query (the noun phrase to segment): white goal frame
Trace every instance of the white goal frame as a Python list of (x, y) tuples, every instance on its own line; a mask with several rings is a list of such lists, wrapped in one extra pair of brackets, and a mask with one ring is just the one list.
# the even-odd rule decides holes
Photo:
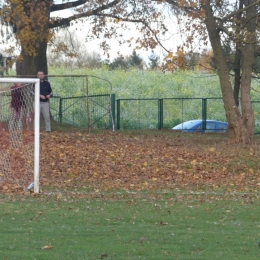
[(35, 93), (34, 108), (34, 193), (39, 193), (40, 191), (40, 184), (39, 180), (40, 174), (40, 79), (36, 78), (0, 78), (0, 83), (31, 83), (35, 84), (35, 88), (34, 93)]

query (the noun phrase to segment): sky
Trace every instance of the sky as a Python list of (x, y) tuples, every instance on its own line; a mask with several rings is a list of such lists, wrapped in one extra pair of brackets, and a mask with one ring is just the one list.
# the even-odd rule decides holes
[[(104, 55), (103, 50), (99, 49), (99, 45), (104, 39), (87, 42), (85, 40), (86, 36), (85, 33), (87, 26), (88, 28), (88, 23), (78, 23), (69, 27), (68, 30), (74, 34), (75, 32), (82, 41), (82, 44), (85, 44), (86, 48), (89, 52), (94, 51), (100, 54), (102, 59), (107, 59), (107, 55)], [(162, 41), (164, 46), (169, 50), (176, 51), (178, 45), (182, 44), (182, 39), (179, 32), (179, 29), (176, 25), (176, 20), (170, 19), (166, 21), (169, 28), (169, 32), (164, 41)], [(118, 51), (125, 56), (133, 53), (134, 46), (129, 47), (128, 45), (124, 45), (120, 46), (118, 40), (114, 39), (109, 40), (105, 40), (110, 44), (111, 49), (108, 53), (111, 61), (118, 56)], [(147, 62), (150, 62), (148, 57), (152, 54), (152, 50), (146, 50), (142, 49), (136, 51), (138, 55), (142, 58)], [(123, 37), (126, 38), (136, 37), (141, 34), (135, 29), (135, 26), (130, 24), (131, 31), (127, 31)], [(57, 12), (53, 13), (53, 16), (67, 17), (73, 14), (73, 10), (65, 10), (67, 11)], [(153, 50), (155, 54), (160, 57), (162, 62), (162, 60), (166, 53), (160, 46)], [(54, 2), (58, 3), (63, 0), (57, 0)]]
[[(85, 41), (84, 27), (87, 27), (87, 24), (83, 24), (81, 27), (77, 25), (77, 27), (73, 26), (71, 26), (68, 30), (77, 34), (77, 38), (78, 37), (82, 40), (82, 44), (85, 44), (86, 48), (89, 52), (94, 51), (100, 54), (101, 54), (102, 59), (107, 59), (107, 55), (99, 48), (99, 44), (103, 39), (99, 40), (95, 40), (88, 42)], [(120, 46), (120, 45), (117, 39), (112, 39), (107, 41), (112, 49), (108, 52), (109, 54), (110, 60), (111, 62), (114, 58), (118, 57), (118, 53), (119, 53), (125, 56), (127, 55), (131, 55), (135, 46), (130, 47), (126, 44)], [(180, 36), (173, 38), (172, 36), (172, 38), (163, 42), (164, 46), (168, 49), (175, 49), (176, 46), (180, 44)], [(138, 55), (144, 59), (146, 62), (150, 61), (148, 57), (152, 54), (152, 50), (150, 50), (140, 49), (136, 51)], [(139, 34), (134, 27), (133, 25), (131, 31), (126, 33), (124, 37), (124, 38), (128, 38), (135, 37)], [(154, 49), (154, 53), (162, 59), (166, 52), (161, 49), (163, 48), (158, 47)]]
[[(86, 23), (77, 23), (77, 25), (71, 25), (68, 29), (71, 33), (75, 34), (82, 40), (82, 44), (86, 45), (86, 49), (90, 52), (94, 51), (100, 54), (102, 59), (107, 59), (107, 55), (98, 47), (102, 40), (104, 39), (87, 42), (85, 40), (86, 36), (86, 32), (88, 25), (87, 21)], [(175, 52), (177, 50), (177, 46), (182, 44), (182, 38), (179, 32), (179, 28), (176, 24), (176, 20), (169, 18), (166, 22), (169, 28), (169, 32), (165, 37), (163, 44), (167, 49)], [(118, 52), (124, 56), (131, 55), (135, 46), (131, 46), (125, 45), (120, 46), (117, 39), (108, 40), (109, 46), (110, 44), (111, 49), (108, 53), (111, 61), (118, 56)], [(147, 63), (150, 61), (148, 57), (152, 54), (152, 50), (146, 50), (142, 49), (136, 51), (139, 56)], [(125, 33), (124, 38), (137, 37), (139, 33), (135, 28), (135, 26), (130, 24), (131, 30), (123, 33)], [(52, 13), (53, 16), (67, 17), (73, 15), (73, 10), (64, 10), (66, 11), (56, 12)], [(157, 47), (157, 48), (153, 50), (155, 55), (160, 56), (161, 62), (166, 53), (161, 47)], [(60, 3), (64, 0), (56, 0), (55, 3)]]

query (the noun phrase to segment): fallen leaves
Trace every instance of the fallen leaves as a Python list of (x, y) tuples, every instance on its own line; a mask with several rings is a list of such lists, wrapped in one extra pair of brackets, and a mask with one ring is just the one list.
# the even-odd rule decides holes
[[(97, 192), (111, 189), (140, 190), (170, 188), (174, 187), (201, 186), (205, 185), (214, 187), (223, 186), (233, 187), (240, 190), (253, 188), (258, 188), (260, 184), (259, 149), (236, 146), (229, 147), (224, 136), (215, 137), (203, 135), (190, 138), (180, 135), (152, 133), (148, 135), (144, 133), (137, 136), (130, 134), (119, 132), (111, 135), (107, 133), (92, 135), (85, 133), (52, 132), (52, 136), (41, 134), (41, 157), (40, 161), (41, 177), (41, 185), (56, 187), (63, 189), (73, 187), (91, 187)], [(4, 193), (22, 191), (20, 186), (5, 182), (0, 182), (0, 191)], [(19, 161), (21, 156), (16, 152), (17, 167), (23, 166)], [(4, 179), (3, 172), (0, 176)]]
[(46, 245), (41, 248), (43, 249), (53, 249), (55, 247), (52, 245)]
[(146, 239), (143, 235), (141, 238), (140, 236), (140, 243), (144, 243), (142, 242), (148, 239), (147, 238)]

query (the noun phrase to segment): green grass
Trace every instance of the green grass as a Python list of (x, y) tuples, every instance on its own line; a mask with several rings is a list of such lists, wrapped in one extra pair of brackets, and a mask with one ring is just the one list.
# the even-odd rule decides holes
[[(104, 259), (155, 259), (162, 260), (170, 259), (259, 259), (260, 249), (257, 244), (260, 239), (260, 223), (259, 219), (260, 209), (256, 194), (225, 193), (208, 191), (203, 193), (199, 192), (176, 191), (168, 193), (128, 193), (122, 192), (104, 193), (90, 192), (86, 193), (46, 193), (39, 196), (14, 196), (0, 195), (0, 228), (1, 232), (0, 241), (0, 251), (1, 259)], [(54, 246), (49, 249), (42, 249), (46, 246)]]

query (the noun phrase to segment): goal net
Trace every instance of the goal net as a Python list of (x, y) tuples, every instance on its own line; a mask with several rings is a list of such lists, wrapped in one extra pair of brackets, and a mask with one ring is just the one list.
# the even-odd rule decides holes
[(25, 189), (31, 183), (33, 183), (35, 193), (39, 193), (39, 108), (39, 79), (19, 78), (0, 78), (0, 180), (1, 186), (7, 189)]

